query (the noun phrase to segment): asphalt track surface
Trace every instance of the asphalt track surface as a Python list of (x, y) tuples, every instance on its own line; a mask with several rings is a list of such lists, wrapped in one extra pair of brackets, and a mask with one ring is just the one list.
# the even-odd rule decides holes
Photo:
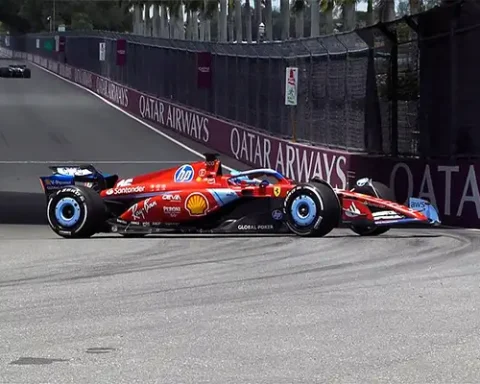
[[(479, 242), (477, 232), (464, 230), (396, 230), (377, 238), (361, 238), (345, 230), (337, 230), (324, 239), (304, 239), (293, 237), (153, 237), (142, 239), (125, 239), (115, 236), (99, 236), (86, 241), (59, 239), (41, 221), (42, 201), (36, 177), (46, 171), (46, 165), (24, 161), (103, 160), (102, 168), (132, 174), (171, 165), (165, 161), (188, 161), (196, 158), (88, 94), (36, 68), (32, 80), (0, 80), (2, 211), (0, 237), (0, 383), (219, 383), (477, 383), (480, 376), (479, 327)], [(128, 164), (129, 160), (157, 161), (149, 164)]]

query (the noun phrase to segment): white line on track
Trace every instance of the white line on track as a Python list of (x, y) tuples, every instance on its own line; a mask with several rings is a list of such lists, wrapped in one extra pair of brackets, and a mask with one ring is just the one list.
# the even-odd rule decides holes
[[(189, 152), (201, 158), (204, 158), (204, 155), (183, 143), (171, 137), (165, 133), (156, 128), (130, 113), (124, 110), (113, 103), (105, 99), (93, 91), (81, 85), (69, 80), (62, 77), (57, 74), (46, 69), (36, 64), (37, 63), (30, 62), (31, 64), (40, 69), (64, 81), (84, 90), (88, 92), (102, 101), (113, 108), (134, 120), (141, 124), (147, 128), (180, 147)], [(230, 167), (223, 165), (223, 169), (224, 168), (229, 171), (234, 171), (234, 169)]]
[(51, 164), (55, 165), (70, 164), (177, 164), (179, 165), (192, 162), (190, 160), (178, 161), (168, 161), (130, 160), (67, 160), (28, 160), (24, 161), (6, 160), (0, 160), (0, 164)]

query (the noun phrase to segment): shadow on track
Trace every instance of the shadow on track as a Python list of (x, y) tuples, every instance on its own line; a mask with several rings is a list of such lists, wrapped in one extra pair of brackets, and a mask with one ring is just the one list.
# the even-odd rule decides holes
[(46, 205), (45, 195), (41, 193), (2, 192), (0, 192), (0, 224), (11, 224), (34, 225), (40, 225), (47, 224), (46, 213), (45, 215)]

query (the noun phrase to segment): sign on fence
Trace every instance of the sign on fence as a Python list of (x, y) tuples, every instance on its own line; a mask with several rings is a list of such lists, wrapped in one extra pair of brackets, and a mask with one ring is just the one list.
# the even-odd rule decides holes
[(116, 64), (119, 66), (124, 66), (126, 62), (126, 53), (127, 43), (125, 39), (117, 39), (116, 44)]
[(298, 67), (287, 67), (286, 70), (285, 93), (285, 105), (296, 106), (297, 104), (298, 77)]
[(99, 61), (105, 61), (106, 53), (106, 43), (104, 42), (100, 42), (99, 45)]
[(212, 58), (212, 54), (209, 52), (197, 52), (197, 88), (205, 88), (207, 89), (211, 87), (211, 81), (212, 75), (211, 70)]
[(40, 47), (40, 40), (38, 37), (36, 40), (36, 48), (39, 49)]

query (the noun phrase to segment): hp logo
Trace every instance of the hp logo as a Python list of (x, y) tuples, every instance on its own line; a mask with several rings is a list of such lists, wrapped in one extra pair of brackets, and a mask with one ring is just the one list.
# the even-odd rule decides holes
[(174, 176), (174, 182), (189, 182), (193, 180), (194, 174), (194, 170), (192, 166), (188, 164), (185, 164), (178, 168)]

